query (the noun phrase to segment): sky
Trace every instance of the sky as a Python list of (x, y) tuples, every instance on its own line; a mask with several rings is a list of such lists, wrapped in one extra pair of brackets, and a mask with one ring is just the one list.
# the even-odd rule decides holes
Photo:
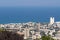
[(6, 7), (4, 6), (8, 7), (6, 6), (10, 7), (11, 5), (11, 7), (24, 6), (50, 6), (55, 7), (53, 6), (59, 7), (60, 5), (60, 0), (0, 0), (0, 7)]

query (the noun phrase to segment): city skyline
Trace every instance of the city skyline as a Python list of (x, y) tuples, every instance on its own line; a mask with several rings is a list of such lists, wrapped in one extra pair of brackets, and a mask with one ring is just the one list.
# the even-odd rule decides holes
[[(4, 39), (5, 40), (10, 40), (8, 39), (15, 40), (16, 37), (16, 40), (19, 40), (17, 39), (21, 40), (20, 39), (20, 35), (24, 35), (22, 36), (23, 38), (21, 39), (26, 40), (26, 39), (31, 40), (37, 40), (35, 39), (41, 40), (39, 39), (43, 40), (47, 39), (45, 40), (60, 40), (60, 0), (0, 0), (0, 33), (1, 33), (0, 37), (1, 35), (0, 39), (3, 38), (2, 40)], [(15, 34), (13, 33), (17, 33), (17, 35)], [(19, 33), (19, 37), (17, 36)], [(12, 38), (13, 35), (14, 38)], [(9, 34), (6, 34), (7, 33)]]

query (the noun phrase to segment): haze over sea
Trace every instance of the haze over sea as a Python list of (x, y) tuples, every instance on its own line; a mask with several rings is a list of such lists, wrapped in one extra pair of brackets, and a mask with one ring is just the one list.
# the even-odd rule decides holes
[(0, 7), (0, 23), (4, 23), (2, 24), (7, 23), (14, 23), (27, 22), (31, 21), (34, 22), (49, 22), (49, 18), (51, 17), (55, 17), (55, 21), (60, 21), (60, 7)]

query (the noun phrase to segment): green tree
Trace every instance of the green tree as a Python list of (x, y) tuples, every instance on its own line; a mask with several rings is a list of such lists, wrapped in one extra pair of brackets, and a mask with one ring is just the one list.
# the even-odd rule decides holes
[(47, 36), (42, 36), (41, 39), (44, 40), (55, 40), (49, 35)]
[(0, 32), (4, 31), (4, 29), (2, 28), (0, 28)]

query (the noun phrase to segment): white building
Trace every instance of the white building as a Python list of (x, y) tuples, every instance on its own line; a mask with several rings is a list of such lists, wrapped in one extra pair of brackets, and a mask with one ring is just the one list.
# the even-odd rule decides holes
[(56, 40), (60, 40), (60, 29), (57, 33), (57, 34), (54, 35), (56, 36), (52, 37)]
[(0, 24), (1, 29), (3, 27), (5, 26), (2, 24)]
[(59, 27), (60, 29), (60, 21), (56, 22), (52, 25), (55, 27)]
[(52, 25), (54, 22), (54, 17), (50, 17), (50, 24)]
[(29, 36), (29, 29), (27, 28), (25, 28), (23, 32), (24, 34), (24, 38), (28, 38)]

